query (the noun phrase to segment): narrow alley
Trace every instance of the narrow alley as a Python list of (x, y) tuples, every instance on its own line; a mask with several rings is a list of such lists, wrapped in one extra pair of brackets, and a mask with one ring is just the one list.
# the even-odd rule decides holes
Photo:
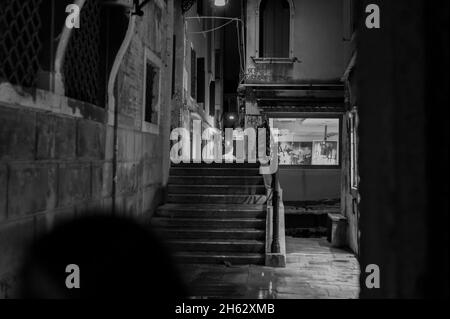
[[(448, 74), (431, 75), (431, 70), (446, 70), (448, 50), (440, 24), (447, 24), (444, 1), (406, 0), (35, 0), (1, 0), (0, 5), (0, 299), (110, 298), (119, 292), (127, 297), (156, 301), (160, 298), (225, 299), (320, 299), (421, 298), (447, 295), (448, 258), (440, 249), (448, 246), (448, 203), (448, 150), (430, 142), (448, 142), (448, 119), (436, 110), (447, 103)], [(399, 15), (409, 21), (399, 23)]]

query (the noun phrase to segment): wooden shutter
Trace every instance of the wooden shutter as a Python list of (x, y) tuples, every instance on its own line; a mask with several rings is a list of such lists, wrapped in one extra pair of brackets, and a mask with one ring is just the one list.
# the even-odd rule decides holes
[(191, 94), (192, 98), (196, 99), (197, 90), (197, 86), (196, 88), (197, 82), (197, 71), (196, 69), (197, 61), (195, 49), (191, 48), (191, 72), (190, 76), (191, 84)]
[(290, 20), (290, 10), (289, 3), (285, 0), (262, 0), (260, 8), (260, 57), (281, 58), (285, 58), (289, 57)]
[(197, 61), (197, 102), (200, 103), (205, 103), (205, 58), (198, 58)]

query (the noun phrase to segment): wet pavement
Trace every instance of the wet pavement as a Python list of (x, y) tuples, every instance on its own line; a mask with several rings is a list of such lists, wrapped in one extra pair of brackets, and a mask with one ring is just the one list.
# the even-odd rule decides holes
[(252, 265), (182, 265), (184, 278), (190, 289), (190, 293), (193, 298), (269, 299), (350, 299), (357, 298), (359, 293), (359, 265), (354, 255), (350, 252), (339, 249), (331, 248), (326, 239), (298, 238), (286, 237), (287, 263), (286, 268), (275, 268)]

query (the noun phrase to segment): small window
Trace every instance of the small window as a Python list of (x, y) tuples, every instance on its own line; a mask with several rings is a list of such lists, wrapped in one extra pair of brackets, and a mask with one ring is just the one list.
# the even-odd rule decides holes
[(216, 80), (220, 80), (221, 78), (221, 51), (218, 49), (216, 49), (215, 52), (215, 78)]
[(337, 118), (271, 118), (269, 127), (278, 129), (280, 134), (278, 149), (278, 153), (280, 166), (327, 166), (334, 167), (340, 165), (339, 148), (340, 150), (339, 139), (340, 134), (339, 127), (340, 120)]
[(288, 58), (290, 54), (289, 49), (290, 45), (289, 41), (290, 37), (290, 6), (288, 0), (262, 0), (260, 7), (260, 25), (259, 36), (260, 34), (259, 43), (260, 57), (277, 58)]
[(209, 91), (209, 112), (210, 116), (214, 116), (215, 114), (215, 82), (213, 81), (210, 82)]
[(204, 16), (204, 11), (203, 0), (197, 0), (197, 12), (198, 16)]
[(160, 96), (161, 91), (160, 84), (160, 80), (161, 61), (153, 52), (146, 48), (145, 54), (144, 85), (143, 110), (143, 131), (159, 134)]
[(197, 87), (196, 89), (197, 81), (197, 69), (196, 71), (197, 63), (196, 52), (192, 47), (191, 50), (191, 71), (190, 75), (191, 87), (191, 97), (195, 99), (196, 99)]
[(175, 93), (175, 85), (176, 67), (176, 46), (177, 42), (176, 40), (176, 36), (174, 33), (173, 37), (172, 56), (172, 68), (171, 87), (171, 94), (172, 98), (174, 97)]
[(197, 61), (197, 103), (205, 103), (205, 59), (203, 58), (198, 58)]
[(147, 61), (146, 70), (146, 74), (145, 107), (145, 122), (151, 123), (158, 124), (157, 117), (158, 119), (158, 110), (155, 108), (158, 104), (158, 97), (159, 93), (158, 82), (158, 77), (159, 77), (157, 68), (149, 61)]

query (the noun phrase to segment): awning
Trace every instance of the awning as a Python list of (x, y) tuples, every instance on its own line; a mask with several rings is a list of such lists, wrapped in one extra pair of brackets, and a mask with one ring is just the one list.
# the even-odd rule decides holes
[(288, 84), (246, 83), (241, 85), (240, 89), (240, 93), (248, 99), (256, 101), (259, 107), (282, 110), (287, 109), (291, 111), (310, 112), (343, 112), (345, 103), (344, 88), (344, 84)]

